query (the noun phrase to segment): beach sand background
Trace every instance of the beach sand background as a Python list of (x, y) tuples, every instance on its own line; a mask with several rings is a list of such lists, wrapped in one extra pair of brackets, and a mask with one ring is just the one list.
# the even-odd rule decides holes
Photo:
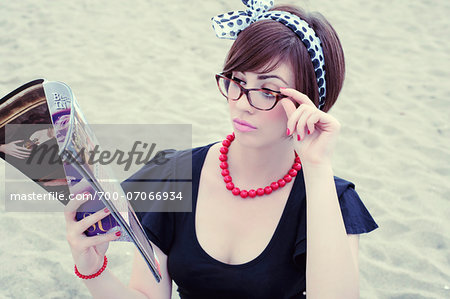
[[(294, 1), (286, 0), (282, 3), (297, 3), (309, 10), (318, 10), (327, 17), (339, 34), (346, 54), (347, 70), (345, 86), (337, 103), (331, 112), (343, 125), (334, 158), (335, 174), (354, 182), (358, 192), (380, 228), (370, 234), (361, 236), (360, 251), (361, 298), (450, 298), (450, 224), (449, 189), (450, 181), (449, 70), (450, 2), (442, 0), (418, 1), (376, 1), (346, 0)], [(192, 146), (199, 146), (219, 140), (231, 131), (225, 99), (217, 91), (214, 76), (220, 70), (231, 41), (216, 39), (209, 20), (213, 15), (243, 8), (240, 1), (202, 1), (198, 0), (134, 1), (28, 1), (1, 1), (0, 6), (0, 94), (4, 95), (26, 82), (41, 77), (66, 83), (72, 88), (88, 122), (102, 124), (192, 124)], [(88, 291), (73, 273), (73, 262), (65, 237), (65, 222), (62, 213), (13, 213), (4, 210), (5, 163), (0, 160), (0, 235), (0, 298), (90, 298)], [(129, 244), (112, 243), (108, 251), (109, 267), (124, 283), (128, 283), (133, 247)]]

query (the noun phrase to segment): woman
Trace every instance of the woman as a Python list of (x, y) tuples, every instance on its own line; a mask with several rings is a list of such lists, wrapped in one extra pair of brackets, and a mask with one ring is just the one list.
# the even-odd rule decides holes
[[(67, 212), (68, 239), (78, 271), (84, 274), (103, 272), (93, 279), (83, 280), (95, 298), (170, 298), (172, 279), (178, 284), (181, 298), (304, 298), (307, 293), (309, 298), (355, 298), (359, 297), (358, 276), (358, 234), (371, 231), (377, 226), (354, 190), (354, 184), (333, 176), (331, 164), (332, 154), (340, 127), (339, 122), (327, 112), (335, 102), (343, 84), (344, 62), (342, 48), (334, 30), (320, 14), (309, 14), (290, 6), (280, 6), (269, 10), (273, 1), (243, 1), (248, 11), (223, 14), (212, 19), (218, 37), (237, 38), (229, 52), (222, 73), (216, 76), (220, 91), (227, 99), (234, 130), (224, 141), (187, 151), (175, 152), (173, 161), (187, 153), (192, 154), (192, 213), (139, 213), (139, 217), (160, 261), (163, 278), (160, 284), (156, 283), (141, 257), (135, 254), (130, 285), (126, 287), (105, 267), (104, 256), (109, 242), (118, 236), (106, 235), (87, 238), (82, 233), (91, 225), (108, 215), (109, 211), (100, 211), (79, 222), (74, 222), (74, 213)], [(168, 163), (163, 168), (147, 165), (123, 184), (125, 191), (137, 191), (131, 180), (157, 177), (172, 170), (175, 166)]]

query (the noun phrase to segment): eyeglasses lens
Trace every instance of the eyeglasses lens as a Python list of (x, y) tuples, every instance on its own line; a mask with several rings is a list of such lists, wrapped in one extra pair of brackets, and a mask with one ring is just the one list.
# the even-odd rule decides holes
[[(263, 110), (271, 109), (275, 105), (276, 101), (276, 93), (270, 91), (260, 90), (249, 90), (248, 93), (249, 97), (249, 101), (253, 107)], [(221, 77), (218, 82), (219, 84), (219, 88), (222, 94), (226, 97), (231, 100), (238, 100), (241, 94), (241, 87), (234, 81), (230, 79)]]

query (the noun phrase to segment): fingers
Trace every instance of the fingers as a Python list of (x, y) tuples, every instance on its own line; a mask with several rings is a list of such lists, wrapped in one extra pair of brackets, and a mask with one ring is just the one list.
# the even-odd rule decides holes
[[(286, 95), (290, 98), (285, 98), (280, 101), (287, 114), (288, 118), (287, 128), (289, 133), (297, 133), (296, 137), (298, 141), (302, 140), (307, 134), (312, 134), (315, 130), (315, 124), (319, 121), (320, 117), (317, 115), (319, 111), (314, 104), (306, 95), (302, 93), (297, 90), (290, 88), (281, 88), (280, 90), (282, 94)], [(297, 103), (299, 106), (298, 109), (294, 103)], [(316, 116), (312, 117), (313, 113)]]
[(291, 133), (298, 135), (294, 137), (299, 141), (303, 140), (307, 135), (313, 134), (316, 130), (316, 125), (320, 120), (322, 116), (322, 112), (315, 107), (303, 104), (294, 112), (288, 120), (287, 126)]
[[(81, 221), (76, 221), (76, 215), (81, 205), (87, 203), (92, 199), (92, 195), (88, 192), (82, 192), (84, 193), (72, 193), (72, 198), (74, 194), (78, 196), (76, 196), (69, 201), (65, 208), (66, 228), (67, 230), (66, 237), (72, 252), (76, 265), (92, 265), (92, 261), (98, 260), (98, 257), (103, 257), (108, 247), (109, 242), (116, 240), (122, 235), (120, 231), (101, 234), (94, 236), (87, 236), (83, 233), (92, 226), (96, 229), (101, 227), (99, 222), (106, 217), (111, 216), (111, 212), (105, 208), (85, 217)], [(97, 202), (92, 202), (95, 206)], [(86, 273), (91, 272), (86, 269)], [(84, 182), (83, 186), (87, 186)], [(81, 197), (77, 195), (85, 195)]]
[(9, 154), (12, 156), (16, 158), (23, 159), (27, 158), (31, 154), (27, 153), (22, 153), (18, 151), (13, 151)]
[(308, 134), (312, 134), (314, 133), (316, 129), (315, 124), (319, 122), (320, 121), (320, 117), (319, 114), (313, 114), (307, 119), (306, 123), (308, 132)]
[(18, 143), (25, 141), (23, 140), (16, 140), (9, 143), (15, 144)]
[(306, 109), (305, 111), (300, 118), (297, 123), (297, 127), (298, 139), (299, 141), (303, 139), (308, 135), (313, 134), (316, 128), (315, 129), (315, 125), (320, 119), (320, 117), (318, 113), (317, 113), (312, 109)]
[(23, 154), (27, 154), (29, 155), (31, 153), (31, 149), (20, 147), (19, 146), (15, 146), (15, 150), (14, 148), (15, 151)]
[(296, 110), (297, 109), (294, 103), (291, 99), (287, 98), (283, 98), (280, 102), (282, 105), (285, 111), (288, 118), (292, 117), (291, 116)]
[(72, 195), (69, 203), (65, 206), (64, 211), (65, 218), (67, 223), (72, 223), (77, 222), (75, 218), (78, 209), (84, 204), (88, 202), (93, 199), (92, 193), (93, 193), (92, 185), (83, 179), (81, 181), (70, 188), (71, 193)]
[(97, 246), (118, 239), (121, 235), (120, 230), (116, 232), (108, 233), (90, 237), (88, 237), (83, 240), (83, 244), (86, 248), (94, 246)]
[(91, 199), (89, 192), (85, 192), (81, 198), (79, 196), (75, 196), (73, 199), (69, 200), (69, 203), (65, 206), (64, 211), (64, 213), (66, 220), (67, 223), (76, 221), (75, 218), (76, 212), (79, 207), (83, 204), (87, 202)]
[(85, 231), (90, 227), (100, 221), (111, 213), (108, 208), (104, 208), (84, 218), (77, 223), (77, 229), (81, 234)]
[(31, 153), (31, 150), (29, 149), (17, 146), (15, 146), (13, 150), (13, 153), (23, 158), (29, 157)]
[(111, 241), (118, 239), (121, 235), (120, 231), (116, 231), (118, 232), (107, 233), (90, 237), (86, 237), (85, 235), (69, 233), (67, 235), (67, 240), (72, 249), (76, 251), (81, 252), (91, 247), (96, 246), (103, 245), (102, 252), (104, 254), (107, 248), (107, 244)]
[(300, 141), (304, 138), (307, 133), (307, 128), (305, 128), (306, 123), (307, 119), (311, 116), (313, 110), (305, 108), (308, 106), (304, 105), (300, 111), (301, 111), (300, 117), (299, 117), (296, 125), (297, 139), (299, 141)]
[[(117, 239), (121, 234), (120, 232), (103, 234), (95, 236), (88, 237), (83, 233), (91, 226), (95, 225), (104, 218), (112, 213), (106, 208), (100, 210), (95, 213), (88, 216), (79, 221), (75, 220), (75, 212), (67, 212), (66, 216), (67, 222), (67, 239), (70, 245), (78, 251), (107, 242)], [(79, 205), (78, 202), (77, 205), (73, 204), (71, 208), (74, 208)]]
[(301, 105), (303, 104), (307, 104), (305, 105), (316, 107), (312, 101), (306, 95), (295, 89), (291, 88), (280, 88), (280, 92), (285, 95), (289, 97), (296, 102)]

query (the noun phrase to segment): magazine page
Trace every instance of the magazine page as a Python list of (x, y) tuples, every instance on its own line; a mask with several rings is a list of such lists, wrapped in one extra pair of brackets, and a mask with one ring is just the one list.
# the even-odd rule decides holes
[[(8, 170), (14, 168), (19, 171), (9, 185), (10, 190), (23, 190), (25, 186), (22, 183), (24, 179), (20, 173), (36, 183), (63, 203), (68, 199), (70, 193), (64, 169), (60, 158), (57, 154), (58, 147), (54, 133), (52, 122), (43, 87), (44, 79), (38, 79), (23, 85), (0, 99), (0, 157), (6, 161)], [(6, 202), (7, 207), (13, 210), (21, 205), (20, 201), (11, 200)], [(39, 155), (43, 152), (49, 152), (50, 149), (56, 151), (56, 155)], [(12, 194), (23, 198), (26, 192)], [(8, 174), (13, 173), (9, 170)]]

